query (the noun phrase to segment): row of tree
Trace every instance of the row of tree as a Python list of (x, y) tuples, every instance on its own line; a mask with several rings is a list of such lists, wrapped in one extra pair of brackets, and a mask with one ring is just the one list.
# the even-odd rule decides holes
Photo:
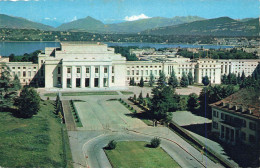
[(214, 59), (258, 59), (257, 53), (248, 53), (242, 50), (239, 50), (235, 48), (230, 50), (218, 49), (211, 49), (208, 51), (199, 50), (197, 53), (192, 53), (194, 52), (189, 51), (186, 49), (179, 49), (177, 53), (177, 54), (187, 58), (193, 59), (194, 58), (203, 58), (210, 57)]
[[(188, 87), (186, 86), (194, 84), (194, 79), (191, 71), (190, 70), (187, 76), (183, 71), (182, 76), (180, 82), (178, 80), (175, 74), (174, 69), (171, 73), (167, 81), (167, 79), (164, 73), (165, 72), (160, 72), (158, 82), (157, 80), (157, 85), (168, 85), (172, 87), (173, 88), (175, 88), (179, 86), (184, 87)], [(148, 82), (150, 87), (153, 87), (155, 83), (155, 78), (153, 74), (151, 73), (149, 78), (149, 82)], [(129, 85), (132, 86), (136, 85), (134, 78), (133, 76), (130, 80)], [(144, 80), (142, 76), (139, 83), (140, 88), (144, 86)]]
[[(8, 66), (4, 65), (2, 67), (2, 71), (0, 77), (0, 111), (10, 111), (11, 109), (15, 109), (15, 111), (14, 115), (20, 117), (26, 118), (30, 118), (31, 117), (37, 113), (40, 107), (40, 98), (38, 94), (33, 88), (29, 88), (28, 86), (25, 86), (21, 89), (21, 86), (20, 81), (16, 75), (12, 80), (10, 68)], [(20, 93), (18, 97), (18, 94), (20, 90), (21, 90), (21, 91)]]
[(23, 54), (25, 55), (20, 56), (16, 56), (13, 54), (9, 55), (9, 61), (12, 62), (29, 62), (38, 63), (38, 55), (40, 52), (40, 50), (38, 50), (34, 51), (35, 52), (29, 54), (27, 53)]

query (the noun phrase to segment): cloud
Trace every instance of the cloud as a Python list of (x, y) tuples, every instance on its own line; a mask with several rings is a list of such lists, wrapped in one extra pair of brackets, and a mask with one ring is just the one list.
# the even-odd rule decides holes
[(124, 19), (124, 20), (129, 21), (133, 21), (141, 19), (144, 19), (151, 18), (149, 17), (144, 14), (139, 14), (141, 15), (135, 15), (128, 17), (130, 16), (126, 16)]
[(40, 1), (38, 0), (0, 0), (1, 3), (1, 1), (12, 2), (16, 2), (21, 1), (25, 2), (34, 1)]
[(77, 16), (74, 16), (72, 20), (70, 21), (74, 21), (77, 20)]
[(52, 18), (46, 17), (43, 19), (48, 20), (56, 20), (57, 18), (56, 17)]

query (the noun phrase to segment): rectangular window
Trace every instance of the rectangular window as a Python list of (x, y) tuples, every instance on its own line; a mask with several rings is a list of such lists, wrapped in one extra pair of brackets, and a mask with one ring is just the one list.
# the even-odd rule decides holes
[(81, 78), (76, 78), (76, 87), (80, 87), (81, 83)]
[(143, 70), (141, 70), (141, 76), (143, 76)]
[(21, 77), (21, 74), (19, 70), (18, 73), (18, 77)]
[(95, 69), (95, 73), (99, 73), (99, 68), (96, 67)]
[(67, 68), (67, 73), (70, 74), (71, 72), (71, 68)]
[(108, 68), (106, 67), (104, 67), (104, 73), (107, 73), (108, 72)]
[(61, 74), (61, 69), (62, 68), (58, 67), (58, 74)]
[(23, 69), (26, 69), (26, 67), (23, 67)]
[(61, 83), (61, 77), (57, 77), (57, 84), (60, 85)]
[(69, 78), (67, 78), (67, 88), (71, 88), (71, 79)]
[(77, 73), (80, 73), (80, 68), (77, 68)]
[(103, 78), (103, 87), (108, 87), (108, 82), (107, 78)]
[(243, 132), (241, 132), (241, 138), (244, 142), (246, 139), (246, 134)]
[(146, 70), (146, 75), (148, 75), (148, 70)]
[(112, 66), (112, 73), (114, 73), (114, 66)]
[(218, 123), (213, 121), (213, 128), (218, 129)]
[(224, 113), (221, 113), (221, 119), (224, 120), (225, 120)]
[(139, 70), (137, 70), (136, 73), (136, 75), (139, 75)]
[(28, 71), (28, 77), (31, 77), (31, 71)]
[(127, 70), (127, 75), (130, 75), (130, 70)]
[(23, 77), (26, 77), (26, 71), (23, 71)]
[(255, 136), (253, 135), (249, 135), (249, 140), (251, 143), (255, 143)]
[(132, 70), (132, 75), (134, 75), (134, 70)]
[(85, 78), (85, 87), (89, 87), (90, 85), (90, 78)]
[(90, 68), (86, 68), (86, 73), (90, 73)]
[(98, 87), (99, 85), (99, 78), (94, 78), (94, 87)]
[(256, 130), (256, 124), (251, 122), (249, 122), (249, 128), (252, 130)]
[(115, 80), (113, 75), (112, 78), (112, 83), (115, 83)]

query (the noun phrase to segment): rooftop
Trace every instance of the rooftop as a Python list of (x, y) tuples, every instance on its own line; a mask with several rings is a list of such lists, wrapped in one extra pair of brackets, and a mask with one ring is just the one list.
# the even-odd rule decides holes
[(243, 116), (251, 117), (259, 119), (260, 117), (260, 89), (253, 88), (249, 88), (247, 89), (243, 89), (222, 100), (215, 103), (211, 104), (212, 107), (215, 107), (223, 110), (226, 111), (239, 114), (240, 115), (245, 115)]

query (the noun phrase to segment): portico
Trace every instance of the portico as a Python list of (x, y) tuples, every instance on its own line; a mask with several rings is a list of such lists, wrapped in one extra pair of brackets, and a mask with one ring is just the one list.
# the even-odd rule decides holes
[(45, 87), (48, 88), (58, 87), (63, 89), (72, 88), (98, 88), (121, 87), (125, 87), (126, 74), (125, 69), (126, 58), (121, 56), (120, 54), (115, 54), (113, 48), (108, 48), (106, 44), (80, 43), (61, 43), (61, 48), (52, 50), (44, 55), (39, 56), (40, 60), (45, 66)]

